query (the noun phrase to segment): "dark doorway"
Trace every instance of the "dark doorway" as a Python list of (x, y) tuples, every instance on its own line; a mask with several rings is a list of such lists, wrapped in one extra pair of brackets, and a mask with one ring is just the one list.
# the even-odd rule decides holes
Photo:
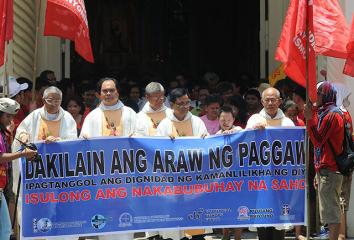
[(250, 73), (255, 79), (259, 79), (259, 1), (208, 0), (85, 0), (90, 30), (92, 47), (94, 52), (95, 61), (93, 65), (85, 63), (73, 50), (71, 68), (72, 78), (87, 78), (95, 80), (103, 76), (115, 76), (121, 78), (125, 77), (136, 82), (142, 82), (148, 80), (167, 80), (172, 78), (178, 73), (183, 73), (187, 75), (194, 81), (198, 81), (206, 71), (213, 71), (219, 74), (222, 80), (237, 81), (237, 76), (242, 73)]

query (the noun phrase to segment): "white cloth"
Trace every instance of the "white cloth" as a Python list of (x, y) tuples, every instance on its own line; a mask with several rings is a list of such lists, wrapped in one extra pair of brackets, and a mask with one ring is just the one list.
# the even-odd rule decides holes
[[(27, 134), (29, 137), (29, 142), (37, 142), (41, 140), (38, 138), (40, 123), (41, 118), (47, 120), (51, 119), (53, 121), (60, 121), (59, 136), (61, 140), (71, 140), (77, 138), (77, 130), (76, 123), (71, 114), (60, 107), (59, 112), (53, 120), (52, 118), (53, 116), (52, 114), (48, 114), (43, 107), (35, 110), (31, 113), (22, 121), (17, 129), (15, 137), (19, 138), (21, 134)], [(17, 190), (19, 175), (20, 159), (17, 159), (15, 164), (13, 164), (13, 189), (15, 193)], [(20, 190), (20, 194), (18, 204), (18, 221), (21, 225), (22, 215), (22, 195)], [(15, 140), (12, 146), (12, 151), (14, 152), (20, 149), (20, 144)], [(69, 238), (64, 238), (69, 240), (78, 239), (77, 237), (71, 237)], [(65, 239), (60, 237), (59, 239)]]
[[(156, 113), (161, 112), (172, 111), (163, 104), (161, 108), (157, 110), (152, 109), (150, 105), (150, 103), (145, 101), (146, 102), (142, 109), (141, 110), (137, 115), (137, 119), (136, 134), (138, 136), (149, 136), (149, 130), (151, 122), (148, 116), (146, 115), (149, 113)], [(145, 237), (150, 237), (154, 236), (159, 235), (159, 231), (150, 231), (145, 233)]]
[(129, 136), (135, 132), (136, 124), (136, 114), (134, 110), (128, 107), (124, 106), (122, 102), (118, 101), (117, 105), (111, 106), (106, 106), (102, 104), (87, 115), (85, 119), (81, 130), (80, 137), (81, 139), (84, 136), (91, 138), (92, 137), (98, 137), (102, 136), (102, 131), (103, 111), (115, 110), (122, 109), (122, 114), (121, 119), (123, 132), (122, 130), (122, 136)]
[(189, 112), (187, 114), (185, 118), (181, 121), (176, 118), (173, 113), (173, 111), (167, 111), (166, 114), (166, 119), (162, 120), (157, 129), (157, 136), (170, 136), (172, 133), (172, 121), (180, 122), (185, 121), (191, 119), (193, 134), (193, 136), (197, 136), (200, 137), (203, 135), (208, 135), (208, 132), (204, 123), (199, 117), (195, 116)]
[(280, 109), (278, 109), (278, 111), (275, 117), (273, 118), (266, 113), (264, 109), (263, 109), (257, 114), (253, 114), (249, 119), (246, 126), (246, 129), (253, 129), (256, 124), (262, 123), (266, 121), (266, 119), (281, 120), (281, 125), (279, 126), (295, 126), (292, 120), (286, 117), (282, 110)]
[(159, 231), (159, 235), (163, 238), (166, 239), (171, 238), (173, 240), (179, 240), (184, 237), (185, 237), (184, 231), (182, 230), (173, 230), (169, 231)]
[[(275, 117), (273, 118), (266, 113), (264, 109), (263, 108), (260, 112), (260, 113), (252, 115), (249, 119), (247, 123), (246, 129), (253, 129), (256, 124), (265, 122), (267, 120), (265, 119), (281, 120), (280, 122), (280, 126), (287, 127), (295, 126), (292, 120), (286, 117), (282, 110), (280, 109), (278, 109), (278, 111)], [(284, 224), (283, 226), (276, 226), (275, 228), (278, 230), (288, 230), (292, 227), (288, 224)], [(250, 227), (249, 230), (252, 231), (256, 231), (256, 228)]]
[(347, 86), (342, 83), (340, 83), (334, 82), (336, 83), (332, 83), (334, 87), (337, 92), (336, 97), (336, 105), (337, 107), (341, 107), (343, 104), (343, 100), (351, 94), (351, 93)]
[(145, 232), (145, 237), (147, 238), (159, 235), (160, 232), (158, 231), (148, 231), (150, 232)]
[[(174, 121), (181, 122), (174, 116), (173, 111), (167, 111), (166, 114), (166, 119), (162, 120), (157, 129), (157, 136), (170, 136), (172, 133), (172, 121)], [(186, 116), (182, 121), (186, 121), (190, 119), (192, 124), (193, 136), (197, 136), (199, 137), (203, 135), (208, 135), (208, 132), (203, 121), (200, 118), (193, 115), (189, 112), (188, 112)], [(170, 230), (166, 231), (159, 231), (160, 236), (161, 236), (165, 239), (170, 238), (174, 240), (178, 240), (184, 237), (185, 237), (184, 231), (182, 230)]]
[[(136, 122), (136, 115), (135, 111), (130, 108), (125, 106), (120, 100), (115, 105), (111, 106), (106, 106), (101, 103), (100, 106), (95, 109), (88, 114), (85, 119), (81, 130), (80, 137), (81, 138), (84, 136), (91, 138), (92, 137), (98, 137), (102, 136), (103, 115), (103, 111), (112, 111), (122, 109), (121, 121), (122, 125), (122, 136), (129, 136), (135, 132)], [(99, 240), (134, 240), (134, 233), (122, 233), (120, 234), (114, 234), (99, 236)]]
[[(55, 121), (60, 121), (59, 138), (60, 136), (61, 140), (76, 139), (77, 135), (76, 123), (71, 114), (60, 107), (59, 112), (55, 119), (49, 119), (51, 115), (47, 113), (43, 107), (35, 110), (31, 113), (22, 121), (17, 129), (16, 134), (17, 139), (21, 134), (25, 133), (29, 135), (29, 142), (37, 142), (39, 141), (38, 137), (40, 124), (40, 119), (42, 118), (46, 120)], [(18, 141), (14, 141), (14, 145), (12, 145), (16, 148), (12, 150), (18, 150), (20, 146)]]
[(121, 233), (123, 234), (119, 234), (103, 235), (98, 237), (99, 240), (133, 240), (134, 238), (134, 234), (132, 233)]
[(161, 112), (172, 111), (164, 105), (159, 109), (157, 110), (156, 111), (151, 108), (149, 102), (147, 102), (142, 109), (137, 115), (137, 119), (136, 124), (137, 122), (136, 131), (136, 135), (139, 136), (149, 136), (149, 130), (151, 122), (149, 117), (146, 115), (149, 113), (156, 113)]

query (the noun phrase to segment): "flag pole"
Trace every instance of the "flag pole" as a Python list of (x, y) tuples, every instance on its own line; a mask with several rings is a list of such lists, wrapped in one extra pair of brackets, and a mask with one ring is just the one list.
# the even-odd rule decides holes
[[(310, 196), (309, 185), (310, 187), (309, 178), (309, 136), (307, 130), (308, 123), (308, 119), (306, 119), (305, 141), (305, 168), (306, 172), (305, 176), (306, 188), (306, 222), (307, 226), (306, 231), (306, 239), (310, 239)], [(306, 104), (310, 104), (309, 95), (309, 45), (310, 47), (309, 38), (309, 10), (308, 12), (309, 5), (309, 1), (312, 1), (310, 0), (306, 0), (306, 73)]]
[(33, 70), (32, 81), (33, 85), (32, 90), (32, 102), (36, 101), (35, 100), (36, 78), (37, 67), (38, 55), (38, 43), (40, 23), (41, 10), (42, 0), (39, 0), (38, 15), (37, 13), (36, 24), (35, 43), (34, 53), (33, 64)]
[(8, 75), (7, 71), (8, 61), (8, 51), (7, 44), (9, 43), (5, 44), (4, 55), (4, 77), (3, 94), (4, 96), (2, 97), (8, 97), (9, 95), (9, 90)]

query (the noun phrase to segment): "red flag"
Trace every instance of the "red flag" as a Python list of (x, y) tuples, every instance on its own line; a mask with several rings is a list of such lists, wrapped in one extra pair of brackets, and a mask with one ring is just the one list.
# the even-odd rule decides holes
[(308, 16), (309, 28), (309, 47), (308, 64), (309, 86), (308, 93), (311, 101), (315, 102), (317, 98), (316, 83), (316, 62), (314, 49), (315, 41), (313, 27), (313, 5), (312, 1), (304, 0), (291, 0), (290, 5), (288, 9), (287, 14), (278, 45), (275, 56), (276, 60), (281, 61), (284, 65), (284, 72), (293, 80), (304, 87), (306, 87), (306, 16)]
[(75, 50), (86, 60), (93, 63), (94, 61), (90, 40), (89, 31), (86, 12), (85, 5), (83, 0), (48, 0), (47, 3), (45, 23), (44, 35), (49, 36), (56, 36), (64, 38), (69, 39), (75, 42)]
[(0, 65), (1, 67), (4, 63), (5, 59), (4, 53), (5, 55), (5, 47), (6, 41), (12, 40), (13, 36), (13, 0), (4, 0), (0, 2), (0, 18), (1, 16), (0, 23)]
[(317, 54), (334, 57), (341, 58), (346, 58), (347, 55), (346, 46), (349, 36), (349, 28), (340, 6), (337, 0), (313, 0), (313, 16), (314, 32), (316, 43), (315, 51)]
[(347, 52), (347, 57), (344, 68), (343, 73), (347, 75), (352, 76), (354, 77), (354, 16), (353, 16), (351, 28), (350, 34), (350, 38), (346, 46)]

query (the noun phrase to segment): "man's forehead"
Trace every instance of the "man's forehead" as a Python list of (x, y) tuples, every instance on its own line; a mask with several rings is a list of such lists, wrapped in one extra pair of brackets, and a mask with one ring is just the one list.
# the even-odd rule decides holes
[(53, 93), (48, 93), (48, 96), (52, 97), (56, 97), (60, 98), (60, 94), (56, 93), (51, 92)]
[(279, 97), (277, 91), (274, 89), (268, 89), (270, 90), (265, 90), (264, 93), (264, 98), (269, 97)]
[(148, 96), (157, 96), (164, 95), (164, 91), (159, 91), (161, 92), (156, 92), (148, 94)]
[(185, 96), (182, 96), (176, 99), (176, 101), (181, 101), (189, 99), (189, 96), (187, 95), (183, 95)]
[(107, 80), (102, 83), (102, 88), (115, 88), (116, 87), (114, 81), (110, 80)]

